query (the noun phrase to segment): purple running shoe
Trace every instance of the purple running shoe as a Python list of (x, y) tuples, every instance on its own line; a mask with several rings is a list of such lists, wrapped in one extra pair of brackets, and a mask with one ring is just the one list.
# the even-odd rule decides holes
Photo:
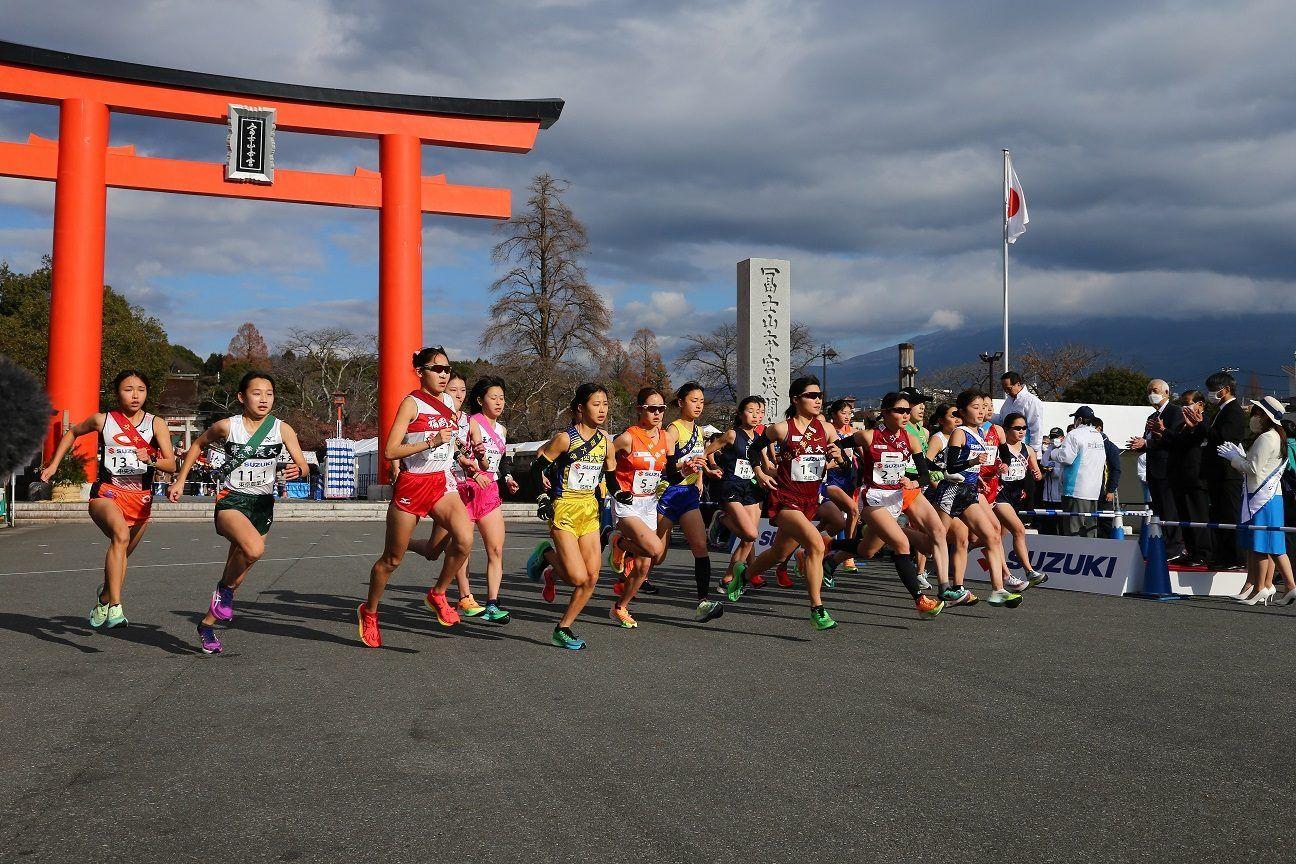
[(197, 630), (201, 645), (201, 648), (204, 654), (217, 654), (221, 652), (222, 648), (221, 644), (214, 631), (214, 627), (198, 625)]
[(212, 595), (209, 610), (209, 615), (222, 622), (230, 622), (234, 616), (233, 603), (234, 594), (233, 590), (222, 585), (218, 584)]

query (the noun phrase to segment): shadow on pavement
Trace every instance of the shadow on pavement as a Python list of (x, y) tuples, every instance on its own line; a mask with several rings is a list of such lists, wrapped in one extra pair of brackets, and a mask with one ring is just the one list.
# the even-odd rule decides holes
[(24, 615), (17, 613), (0, 613), (0, 628), (31, 636), (40, 640), (71, 648), (84, 653), (99, 653), (101, 649), (78, 643), (62, 637), (66, 635), (85, 637), (95, 635), (93, 630), (85, 623), (80, 623), (83, 619), (61, 618), (48, 618)]

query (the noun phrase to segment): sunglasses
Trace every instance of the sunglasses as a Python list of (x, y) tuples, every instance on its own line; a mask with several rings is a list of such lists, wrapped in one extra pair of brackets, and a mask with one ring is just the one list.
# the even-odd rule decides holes
[(639, 405), (641, 410), (652, 413), (660, 413), (665, 411), (666, 407), (663, 405)]
[(438, 374), (446, 374), (451, 372), (453, 368), (449, 365), (439, 364), (430, 364), (421, 367), (421, 371), (429, 371)]
[(815, 392), (804, 392), (798, 395), (798, 398), (812, 399), (817, 399), (821, 400), (823, 397), (823, 393), (817, 391)]
[(1014, 427), (1009, 427), (1011, 431), (1026, 431), (1027, 427), (1025, 426), (1012, 426)]
[(911, 414), (911, 408), (893, 408), (891, 409), (886, 409), (891, 413), (897, 415), (907, 415)]

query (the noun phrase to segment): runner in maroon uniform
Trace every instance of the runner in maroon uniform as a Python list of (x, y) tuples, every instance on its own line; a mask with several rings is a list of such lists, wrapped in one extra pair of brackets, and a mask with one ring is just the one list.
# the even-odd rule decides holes
[(732, 602), (737, 600), (744, 586), (752, 577), (785, 560), (799, 544), (805, 551), (805, 578), (810, 601), (812, 623), (819, 630), (833, 628), (835, 623), (822, 604), (821, 591), (825, 539), (814, 524), (819, 508), (819, 490), (828, 460), (841, 454), (832, 442), (836, 436), (822, 419), (822, 389), (816, 376), (804, 376), (793, 381), (789, 391), (792, 403), (787, 412), (787, 420), (766, 427), (764, 434), (752, 442), (748, 460), (759, 459), (762, 451), (772, 444), (779, 444), (774, 488), (769, 491), (765, 506), (765, 515), (777, 529), (770, 547), (749, 563), (737, 564), (726, 594)]

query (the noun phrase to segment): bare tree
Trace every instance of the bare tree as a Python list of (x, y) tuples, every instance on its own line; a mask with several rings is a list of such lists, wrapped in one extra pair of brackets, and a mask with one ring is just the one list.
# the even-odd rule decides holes
[(966, 363), (953, 365), (940, 368), (923, 376), (922, 384), (923, 390), (936, 391), (947, 391), (954, 394), (969, 389), (986, 389), (988, 369), (986, 364), (973, 361)]
[(1106, 350), (1077, 343), (1067, 343), (1057, 348), (1040, 348), (1028, 343), (1017, 359), (1017, 369), (1026, 381), (1031, 384), (1040, 398), (1049, 401), (1058, 401), (1065, 390), (1090, 371), (1095, 364), (1106, 355)]
[(538, 363), (546, 372), (571, 359), (573, 350), (583, 349), (594, 357), (605, 349), (612, 313), (601, 296), (588, 282), (581, 261), (589, 243), (584, 227), (560, 198), (570, 185), (545, 173), (533, 179), (525, 209), (500, 227), (509, 235), (494, 247), (491, 260), (510, 267), (489, 289), (496, 297), (490, 309), (491, 320), (481, 337), (482, 347), (495, 350), (502, 363)]
[(242, 361), (250, 363), (258, 363), (266, 361), (269, 353), (266, 342), (254, 324), (250, 322), (246, 322), (240, 326), (228, 345), (227, 356), (234, 361)]
[[(728, 402), (736, 402), (743, 394), (738, 394), (737, 369), (738, 336), (736, 324), (725, 322), (706, 334), (689, 334), (683, 337), (684, 347), (674, 361), (675, 368), (697, 380), (714, 398)], [(800, 322), (793, 322), (790, 329), (790, 371), (793, 376), (803, 374), (817, 359), (815, 339), (808, 326)]]

